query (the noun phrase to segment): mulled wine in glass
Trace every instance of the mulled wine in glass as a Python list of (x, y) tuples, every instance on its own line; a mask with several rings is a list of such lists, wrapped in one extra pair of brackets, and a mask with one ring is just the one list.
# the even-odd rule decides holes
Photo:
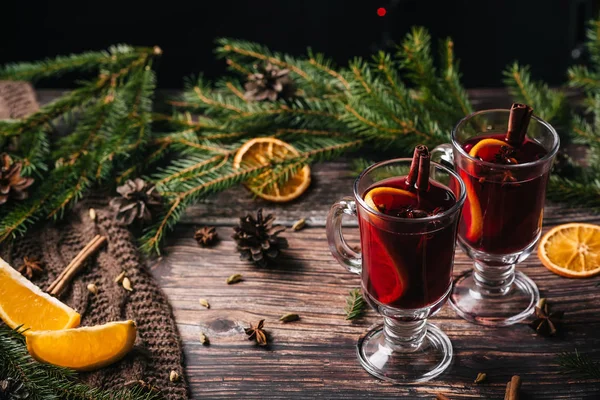
[[(364, 299), (384, 318), (384, 324), (377, 326), (360, 339), (357, 346), (359, 360), (368, 372), (382, 379), (399, 383), (411, 383), (429, 380), (442, 373), (450, 364), (452, 357), (452, 346), (447, 336), (437, 327), (426, 321), (442, 307), (450, 293), (455, 242), (460, 212), (466, 196), (465, 187), (457, 173), (436, 163), (429, 163), (429, 154), (423, 146), (413, 159), (400, 159), (381, 162), (366, 169), (354, 183), (354, 197), (344, 198), (333, 205), (327, 220), (327, 234), (332, 255), (345, 267), (361, 276)], [(341, 232), (343, 214), (358, 217), (362, 252), (358, 253), (345, 242)]]
[(461, 120), (452, 132), (452, 144), (439, 146), (433, 152), (434, 159), (438, 156), (453, 163), (465, 184), (467, 196), (459, 225), (459, 242), (470, 258), (474, 260), (474, 269), (458, 277), (455, 281), (450, 303), (461, 317), (479, 324), (495, 326), (511, 325), (526, 318), (532, 313), (539, 298), (539, 292), (534, 282), (521, 272), (515, 272), (515, 265), (530, 256), (540, 237), (546, 188), (552, 163), (559, 146), (559, 138), (553, 127), (546, 122), (532, 115), (532, 109), (524, 105), (515, 104), (511, 110), (489, 110), (477, 112)]

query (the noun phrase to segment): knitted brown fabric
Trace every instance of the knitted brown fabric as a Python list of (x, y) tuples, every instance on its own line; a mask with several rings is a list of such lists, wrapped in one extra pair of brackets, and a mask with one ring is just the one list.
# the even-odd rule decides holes
[[(24, 256), (35, 257), (43, 261), (46, 270), (32, 280), (43, 289), (47, 289), (50, 284), (83, 247), (97, 234), (108, 237), (108, 245), (104, 247), (94, 256), (87, 260), (83, 270), (63, 294), (60, 299), (78, 311), (82, 317), (81, 326), (90, 326), (114, 321), (131, 319), (137, 323), (138, 335), (135, 348), (126, 358), (114, 365), (95, 372), (79, 375), (82, 379), (91, 385), (107, 389), (123, 387), (125, 383), (140, 380), (159, 389), (167, 400), (188, 399), (187, 383), (184, 375), (182, 346), (173, 315), (166, 298), (140, 260), (136, 247), (132, 241), (128, 230), (117, 224), (105, 200), (90, 199), (78, 205), (62, 222), (48, 224), (28, 233), (25, 238), (19, 239), (3, 251), (3, 256), (16, 268), (21, 264)], [(127, 291), (113, 280), (124, 270), (132, 283), (133, 292)], [(178, 383), (170, 382), (169, 376), (172, 369), (182, 377)], [(98, 287), (98, 294), (94, 295), (86, 289), (91, 282)], [(89, 216), (89, 207), (95, 207), (97, 218), (94, 223)]]
[(29, 83), (16, 81), (0, 81), (0, 119), (16, 119), (24, 117), (38, 110), (39, 108), (33, 88)]

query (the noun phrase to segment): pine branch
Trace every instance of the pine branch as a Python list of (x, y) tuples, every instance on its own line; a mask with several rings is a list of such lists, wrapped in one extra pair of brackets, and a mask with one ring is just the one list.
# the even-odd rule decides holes
[(594, 180), (590, 182), (580, 182), (554, 175), (551, 175), (548, 187), (547, 199), (563, 203), (570, 203), (579, 207), (586, 207), (600, 212), (600, 180)]
[(17, 332), (19, 328), (13, 330), (0, 323), (0, 378), (11, 378), (21, 383), (29, 394), (28, 399), (37, 400), (61, 400), (65, 399), (78, 400), (115, 400), (119, 399), (134, 400), (159, 400), (159, 394), (149, 391), (144, 388), (137, 386), (131, 389), (124, 388), (116, 391), (108, 391), (90, 387), (77, 381), (75, 373), (71, 370), (46, 364), (41, 364), (32, 359), (26, 349), (24, 338)]
[(346, 320), (352, 320), (358, 318), (363, 315), (364, 311), (365, 311), (366, 303), (361, 293), (361, 289), (354, 289), (349, 292), (349, 295), (346, 300), (347, 305), (344, 309), (346, 316)]
[(559, 364), (566, 372), (575, 373), (586, 376), (593, 379), (600, 379), (600, 363), (594, 361), (584, 354), (579, 353), (576, 348), (575, 351), (571, 353), (566, 352), (559, 355), (557, 358)]

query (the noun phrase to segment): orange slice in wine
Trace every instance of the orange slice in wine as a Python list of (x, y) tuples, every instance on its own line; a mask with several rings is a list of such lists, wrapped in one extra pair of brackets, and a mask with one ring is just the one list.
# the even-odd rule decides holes
[(388, 210), (395, 208), (395, 202), (402, 197), (408, 197), (416, 200), (417, 196), (413, 193), (409, 191), (401, 189), (389, 187), (377, 187), (370, 190), (365, 197), (365, 201), (369, 207), (377, 211), (383, 212), (387, 209)]
[[(385, 245), (380, 240), (378, 236), (370, 234), (371, 241), (366, 245), (370, 247), (368, 251), (377, 256), (377, 263), (370, 263), (369, 278), (372, 287), (376, 293), (377, 300), (384, 304), (390, 304), (397, 300), (404, 292), (404, 285), (401, 273), (394, 260), (388, 251)], [(408, 251), (414, 251), (414, 249), (408, 249)]]
[[(483, 233), (483, 218), (480, 203), (476, 192), (466, 171), (460, 171), (460, 174), (465, 184), (467, 197), (463, 211), (465, 215), (462, 217), (470, 222), (465, 238), (471, 242), (477, 242), (481, 237)], [(471, 157), (478, 157), (484, 160), (492, 160), (502, 146), (509, 146), (506, 142), (496, 139), (488, 138), (480, 141), (468, 152)]]

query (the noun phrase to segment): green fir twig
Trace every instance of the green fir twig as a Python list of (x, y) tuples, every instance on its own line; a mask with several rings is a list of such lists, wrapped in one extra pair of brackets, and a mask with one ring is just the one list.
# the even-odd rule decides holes
[(350, 291), (349, 295), (346, 299), (346, 306), (344, 310), (346, 314), (346, 320), (353, 320), (358, 318), (363, 315), (366, 307), (366, 303), (362, 295), (361, 290), (357, 288)]
[(594, 379), (600, 379), (600, 363), (591, 359), (588, 355), (579, 353), (579, 352), (576, 348), (574, 352), (567, 352), (560, 354), (557, 358), (559, 364), (566, 372), (579, 374)]

